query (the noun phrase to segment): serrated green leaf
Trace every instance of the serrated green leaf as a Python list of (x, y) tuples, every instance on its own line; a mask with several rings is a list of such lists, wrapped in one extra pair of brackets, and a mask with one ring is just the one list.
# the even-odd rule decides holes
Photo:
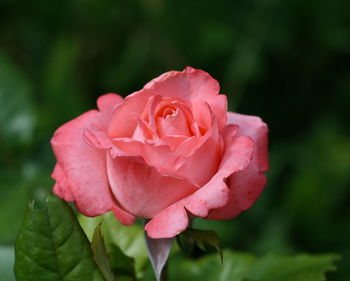
[(209, 255), (195, 261), (185, 260), (181, 260), (174, 263), (170, 263), (170, 280), (194, 281), (195, 280), (218, 281), (322, 281), (326, 280), (325, 273), (331, 270), (335, 270), (334, 262), (338, 259), (338, 256), (330, 254), (326, 255), (307, 255), (305, 254), (287, 257), (269, 254), (259, 258), (250, 254), (238, 253), (234, 253), (230, 251), (225, 251), (225, 260), (224, 265), (220, 263), (215, 255)]
[(88, 240), (79, 225), (73, 212), (69, 206), (63, 201), (54, 196), (48, 195), (45, 206), (41, 209), (35, 209), (33, 203), (28, 207), (16, 241), (15, 254), (16, 254), (15, 267), (15, 273), (17, 281), (72, 281), (70, 280), (79, 281), (103, 280), (94, 261), (93, 256)]
[(91, 248), (93, 252), (94, 256), (94, 258), (103, 276), (106, 281), (114, 281), (115, 279), (110, 267), (109, 260), (109, 258), (105, 247), (103, 238), (101, 232), (101, 225), (99, 224), (96, 228), (92, 239)]

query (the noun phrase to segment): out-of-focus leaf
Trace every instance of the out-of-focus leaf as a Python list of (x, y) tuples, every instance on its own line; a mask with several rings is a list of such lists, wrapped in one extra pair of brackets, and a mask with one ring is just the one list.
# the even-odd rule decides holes
[(91, 242), (96, 228), (102, 221), (103, 220), (103, 216), (92, 217), (88, 217), (81, 214), (79, 214), (78, 217), (79, 224), (80, 224), (85, 233), (89, 240)]
[(110, 253), (109, 253), (111, 266), (113, 270), (116, 274), (117, 276), (117, 280), (119, 280), (122, 276), (124, 277), (128, 276), (131, 278), (135, 278), (135, 264), (134, 259), (124, 254), (121, 250), (117, 245), (111, 245), (111, 249)]
[(5, 139), (8, 144), (26, 143), (31, 139), (34, 127), (34, 120), (30, 98), (30, 94), (31, 90), (28, 82), (16, 68), (10, 60), (0, 53), (0, 141)]
[(114, 281), (115, 279), (110, 267), (109, 258), (105, 247), (104, 242), (101, 231), (101, 225), (98, 225), (96, 228), (92, 239), (91, 248), (94, 254), (94, 258), (103, 276), (106, 281)]
[(12, 246), (0, 246), (0, 266), (1, 280), (8, 281), (15, 281), (15, 278), (13, 270), (14, 260), (14, 247)]
[(181, 260), (176, 263), (170, 264), (170, 280), (194, 281), (195, 280), (220, 281), (322, 281), (326, 280), (325, 273), (331, 270), (335, 270), (334, 262), (338, 259), (338, 256), (330, 254), (326, 255), (308, 255), (304, 254), (300, 255), (287, 257), (269, 254), (260, 258), (254, 256), (250, 254), (238, 253), (234, 253), (229, 251), (225, 251), (225, 259), (224, 264), (221, 264), (215, 255), (210, 255), (195, 261), (185, 260)]
[(113, 245), (117, 245), (126, 255), (134, 259), (135, 263), (135, 271), (137, 276), (141, 276), (147, 262), (148, 258), (147, 251), (144, 239), (143, 227), (137, 224), (130, 226), (124, 226), (118, 222), (114, 215), (110, 212), (103, 215), (103, 216), (92, 218), (88, 218), (82, 215), (79, 215), (79, 221), (87, 236), (92, 238), (92, 234), (95, 227), (102, 221), (102, 225), (101, 227), (108, 253), (111, 252)]
[(169, 256), (170, 251), (173, 243), (174, 238), (155, 239), (149, 238), (146, 232), (145, 233), (145, 238), (148, 251), (149, 255), (155, 274), (157, 281), (159, 281), (162, 275), (162, 272), (165, 265)]
[(36, 209), (33, 203), (30, 205), (25, 214), (24, 220), (16, 241), (16, 251), (15, 272), (17, 281), (49, 281), (73, 280), (78, 281), (101, 280), (100, 274), (94, 261), (92, 252), (88, 241), (78, 223), (72, 210), (66, 203), (54, 196), (50, 195), (46, 198), (45, 206), (41, 209)]

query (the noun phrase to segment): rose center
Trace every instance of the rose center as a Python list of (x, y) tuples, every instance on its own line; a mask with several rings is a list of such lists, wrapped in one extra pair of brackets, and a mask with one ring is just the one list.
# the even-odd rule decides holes
[(166, 108), (168, 109), (165, 109), (162, 115), (162, 118), (168, 119), (172, 117), (175, 117), (177, 115), (178, 111), (178, 109), (175, 110), (171, 108)]

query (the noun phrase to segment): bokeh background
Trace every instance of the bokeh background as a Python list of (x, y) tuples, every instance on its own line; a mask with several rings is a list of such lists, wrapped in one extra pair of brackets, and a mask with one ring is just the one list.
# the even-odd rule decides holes
[[(53, 186), (50, 174), (55, 162), (49, 143), (52, 134), (58, 126), (95, 106), (96, 97), (107, 92), (116, 92), (124, 96), (140, 88), (149, 80), (168, 70), (181, 70), (188, 65), (206, 70), (220, 82), (222, 93), (228, 94), (230, 110), (260, 116), (270, 125), (270, 140), (271, 170), (268, 174), (268, 184), (262, 196), (252, 208), (234, 220), (222, 222), (198, 221), (197, 226), (203, 228), (215, 228), (223, 240), (224, 247), (261, 254), (272, 252), (285, 254), (339, 252), (343, 257), (338, 270), (329, 274), (329, 280), (348, 280), (350, 276), (350, 113), (350, 2), (337, 0), (328, 1), (310, 0), (222, 0), (218, 1), (158, 0), (66, 0), (54, 1), (38, 0), (26, 1), (0, 0), (0, 270), (7, 273), (13, 261), (12, 247), (25, 209), (29, 201), (39, 197)], [(5, 281), (14, 279), (10, 276), (2, 275)]]

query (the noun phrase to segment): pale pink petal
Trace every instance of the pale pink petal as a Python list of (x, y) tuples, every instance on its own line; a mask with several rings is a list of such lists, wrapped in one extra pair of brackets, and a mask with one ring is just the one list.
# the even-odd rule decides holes
[(157, 130), (158, 134), (161, 138), (167, 136), (175, 135), (190, 136), (190, 132), (188, 127), (187, 125), (187, 121), (185, 115), (182, 110), (178, 108), (173, 114), (174, 115), (169, 115), (164, 118), (160, 117), (157, 117), (156, 120)]
[(99, 114), (98, 120), (95, 120), (95, 124), (99, 125), (97, 126), (99, 127), (105, 131), (107, 131), (109, 124), (110, 121), (113, 115), (114, 109), (119, 105), (123, 103), (123, 99), (120, 95), (109, 93), (111, 94), (107, 94), (100, 96), (97, 100), (97, 105), (99, 110), (101, 114)]
[(138, 99), (132, 98), (127, 97), (124, 101), (124, 103), (118, 105), (114, 108), (114, 112), (112, 117), (109, 123), (108, 130), (108, 134), (111, 138), (122, 137), (132, 137), (139, 120), (142, 112), (147, 101), (147, 99), (142, 99), (142, 96)]
[(196, 136), (192, 136), (192, 137), (187, 138), (180, 143), (176, 149), (176, 153), (181, 156), (189, 157), (199, 145), (205, 142), (206, 138), (202, 137), (202, 138)]
[(153, 95), (155, 96), (150, 96), (148, 101), (141, 116), (141, 120), (148, 124), (149, 129), (150, 129), (156, 134), (163, 137), (166, 133), (159, 132), (157, 125), (157, 121), (159, 118), (163, 119), (167, 119), (171, 117), (177, 117), (175, 123), (179, 123), (184, 125), (188, 125), (184, 123), (192, 124), (193, 120), (192, 112), (192, 106), (191, 102), (178, 98), (167, 98), (157, 95)]
[(84, 137), (84, 141), (91, 146), (98, 149), (109, 149), (114, 147), (114, 145), (112, 141), (107, 135), (105, 131), (99, 128), (93, 127), (95, 126), (90, 126), (90, 129), (86, 129), (84, 132), (83, 137)]
[(219, 94), (220, 87), (218, 82), (206, 72), (202, 70), (191, 68), (193, 67), (188, 67), (181, 72), (175, 71), (167, 72), (156, 78), (151, 81), (144, 86), (144, 89), (151, 90), (158, 95), (166, 97), (176, 97), (181, 98), (185, 100), (202, 100), (206, 101), (212, 97)]
[(146, 224), (145, 231), (147, 231), (147, 235), (151, 238), (157, 239), (162, 238), (170, 238), (174, 237), (185, 230), (189, 225), (189, 219), (186, 211), (183, 205), (179, 204), (174, 204), (166, 209), (160, 213)]
[(114, 159), (108, 155), (107, 160), (107, 167), (109, 182), (113, 193), (120, 206), (128, 212), (136, 216), (147, 218), (151, 218), (167, 207), (194, 192), (199, 188), (182, 179), (166, 175), (162, 175), (154, 168), (146, 164), (141, 157), (118, 157)]
[[(149, 237), (154, 238), (166, 238), (173, 237), (188, 227), (188, 219), (183, 214), (183, 210), (185, 209), (195, 216), (206, 217), (210, 210), (219, 208), (225, 205), (229, 199), (229, 190), (225, 183), (225, 179), (235, 173), (245, 170), (249, 164), (251, 160), (254, 148), (254, 141), (249, 137), (244, 136), (232, 138), (237, 127), (232, 126), (228, 126), (224, 132), (226, 140), (232, 139), (227, 147), (219, 170), (207, 184), (189, 196), (177, 202), (161, 212), (152, 219), (145, 227)], [(174, 226), (170, 224), (164, 223), (167, 218), (175, 218), (177, 214), (182, 214), (177, 224)]]
[(115, 216), (118, 220), (121, 223), (126, 226), (130, 226), (131, 225), (135, 222), (136, 218), (136, 217), (124, 210), (116, 205), (114, 205), (112, 210)]
[(218, 124), (219, 130), (220, 130), (226, 125), (227, 121), (227, 107), (228, 109), (227, 103), (227, 99), (226, 95), (220, 95), (213, 97), (210, 101), (210, 106), (216, 117)]
[[(186, 152), (187, 144), (194, 144), (189, 153), (180, 155), (177, 159), (173, 168), (172, 174), (182, 177), (197, 185), (202, 186), (207, 183), (218, 170), (220, 164), (222, 159), (222, 143), (221, 136), (218, 129), (216, 120), (208, 104), (201, 102), (197, 102), (197, 105), (201, 105), (201, 109), (196, 113), (195, 111), (196, 116), (203, 126), (209, 127), (207, 129), (202, 131), (204, 135), (198, 138), (197, 141), (193, 140), (184, 143), (179, 146), (177, 152)], [(199, 116), (204, 112), (209, 115), (209, 117)]]
[(145, 85), (143, 89), (130, 95), (129, 97), (148, 98), (152, 96), (159, 95), (165, 97), (173, 97), (191, 101), (200, 100), (207, 102), (209, 105), (213, 105), (212, 109), (218, 121), (219, 127), (221, 129), (225, 123), (226, 118), (227, 106), (226, 98), (223, 94), (219, 96), (220, 87), (218, 82), (206, 72), (202, 70), (191, 68), (193, 67), (187, 67), (182, 72), (172, 71), (167, 72), (154, 79)]
[(269, 167), (268, 146), (268, 126), (259, 117), (240, 114), (228, 112), (228, 124), (235, 124), (239, 126), (239, 130), (237, 135), (241, 136), (249, 136), (255, 141), (256, 145), (256, 152), (254, 157), (254, 161), (259, 168), (259, 170), (263, 172), (268, 171)]
[(160, 170), (172, 170), (173, 165), (176, 160), (177, 156), (173, 153), (168, 145), (156, 145), (153, 143), (146, 142), (146, 143), (129, 138), (116, 138), (112, 140), (115, 147), (126, 154), (137, 156), (141, 156), (148, 165), (155, 167)]
[(228, 123), (240, 125), (237, 135), (246, 135), (251, 137), (255, 142), (255, 148), (252, 160), (248, 168), (243, 171), (232, 175), (228, 178), (227, 183), (230, 190), (230, 194), (228, 203), (222, 207), (211, 211), (208, 217), (210, 219), (229, 219), (238, 215), (243, 211), (249, 208), (257, 199), (260, 195), (266, 184), (266, 176), (262, 173), (268, 170), (268, 129), (266, 124), (259, 118), (254, 116), (250, 116), (232, 113), (228, 113)]
[(116, 105), (121, 103), (123, 102), (123, 98), (117, 94), (113, 93), (109, 93), (101, 96), (97, 99), (97, 104), (98, 108), (101, 112), (106, 111), (113, 111), (113, 109)]
[[(195, 138), (181, 135), (174, 135), (170, 136), (166, 136), (159, 140), (159, 144), (169, 145), (171, 151), (173, 152), (176, 151), (176, 154), (180, 154), (178, 150), (177, 150), (179, 146), (183, 144), (183, 143), (191, 138)], [(193, 146), (192, 144), (191, 149)]]
[(139, 120), (132, 137), (132, 139), (142, 142), (144, 142), (147, 140), (151, 140), (155, 138), (156, 138), (156, 134), (147, 126), (147, 124), (141, 120)]
[(71, 189), (65, 175), (62, 170), (58, 163), (57, 165), (56, 163), (53, 173), (52, 172), (51, 176), (56, 182), (54, 185), (53, 191), (57, 196), (66, 201), (74, 201), (74, 197), (72, 193)]
[(207, 102), (201, 101), (194, 101), (193, 104), (193, 114), (195, 122), (197, 123), (200, 134), (203, 135), (212, 125), (214, 117), (215, 118), (210, 106)]
[(188, 154), (185, 156), (180, 155), (176, 160), (175, 164), (173, 168), (172, 174), (185, 178), (191, 182), (197, 185), (202, 186), (209, 181), (212, 177), (217, 171), (219, 167), (221, 161), (222, 153), (222, 148), (220, 144), (220, 136), (215, 123), (213, 127), (207, 132), (207, 136), (202, 137), (202, 140), (199, 140), (192, 149), (190, 154)]
[(113, 205), (112, 197), (109, 188), (106, 169), (106, 151), (97, 149), (92, 147), (85, 142), (83, 137), (85, 130), (90, 128), (90, 125), (98, 119), (100, 114), (97, 110), (92, 110), (81, 115), (57, 129), (51, 141), (52, 146), (58, 163), (62, 170), (69, 185), (72, 196), (70, 199), (74, 199), (78, 208), (82, 214), (89, 216), (95, 216), (100, 215), (111, 210)]
[(230, 219), (235, 217), (239, 215), (242, 211), (246, 210), (257, 200), (266, 184), (266, 176), (262, 173), (258, 171), (251, 165), (246, 169), (238, 173), (234, 174), (228, 178), (227, 183), (230, 190), (229, 200), (226, 205), (220, 208), (212, 210), (208, 215), (207, 219), (216, 219), (221, 220)]

